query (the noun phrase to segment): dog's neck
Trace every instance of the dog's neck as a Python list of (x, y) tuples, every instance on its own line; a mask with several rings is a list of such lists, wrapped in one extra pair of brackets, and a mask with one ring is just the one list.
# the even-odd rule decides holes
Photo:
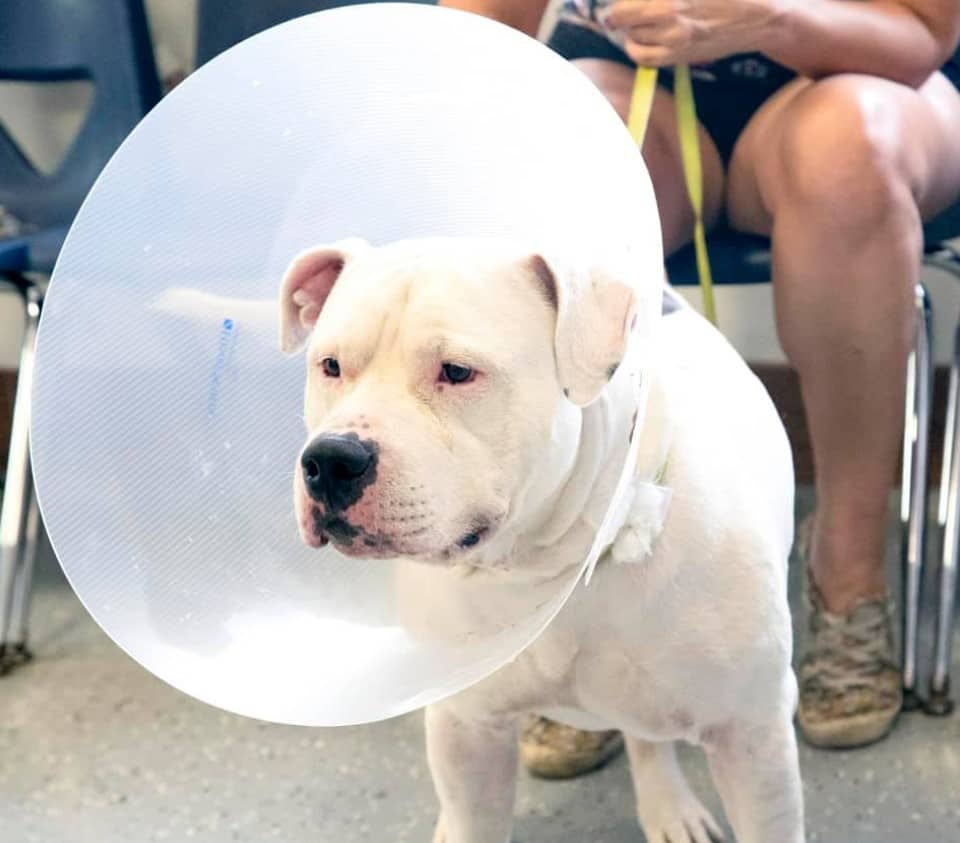
[(608, 509), (630, 448), (630, 435), (638, 407), (636, 378), (631, 375), (632, 361), (628, 359), (596, 400), (586, 407), (575, 411), (579, 422), (579, 432), (573, 444), (566, 444), (563, 449), (574, 453), (576, 458), (563, 467), (550, 492), (542, 497), (522, 521), (491, 542), (477, 562), (478, 568), (508, 571), (512, 577), (519, 575), (534, 580), (550, 579), (567, 573), (585, 561)]

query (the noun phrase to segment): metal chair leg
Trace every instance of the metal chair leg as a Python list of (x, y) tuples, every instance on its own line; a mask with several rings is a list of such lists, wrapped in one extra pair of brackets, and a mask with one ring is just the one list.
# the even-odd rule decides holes
[[(953, 703), (950, 697), (950, 677), (958, 553), (960, 553), (960, 321), (955, 330), (943, 448), (942, 474), (938, 505), (938, 523), (942, 531), (942, 541), (933, 665), (926, 710), (928, 714), (945, 715), (952, 711)], [(942, 270), (960, 281), (960, 252), (946, 243), (927, 250), (924, 263)]]
[(11, 668), (32, 659), (32, 653), (29, 648), (29, 614), (40, 519), (39, 508), (34, 489), (31, 484), (27, 516), (25, 522), (21, 558), (14, 583), (12, 604), (8, 628), (7, 663)]
[(938, 506), (938, 523), (942, 530), (942, 553), (935, 639), (934, 662), (926, 708), (929, 714), (946, 715), (954, 708), (949, 693), (958, 546), (960, 539), (960, 440), (960, 346), (960, 322), (955, 332), (953, 355), (951, 360), (948, 402), (944, 438), (942, 475)]
[(928, 451), (932, 374), (930, 354), (932, 329), (930, 305), (925, 289), (918, 283), (915, 292), (916, 322), (913, 347), (908, 358), (900, 515), (902, 528), (903, 599), (902, 620), (903, 663), (902, 674), (904, 710), (912, 710), (920, 707), (917, 692), (917, 647), (922, 573), (926, 535), (926, 495), (928, 472)]
[(33, 492), (29, 453), (29, 432), (34, 363), (34, 348), (42, 301), (42, 291), (32, 284), (25, 289), (26, 322), (18, 376), (4, 494), (0, 516), (0, 675), (27, 657), (27, 614), (38, 523), (38, 513)]

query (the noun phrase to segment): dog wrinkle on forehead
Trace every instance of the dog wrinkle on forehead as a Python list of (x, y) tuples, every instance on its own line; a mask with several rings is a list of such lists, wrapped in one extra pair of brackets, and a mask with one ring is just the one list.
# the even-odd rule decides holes
[[(544, 336), (550, 333), (550, 323), (546, 316), (528, 307), (524, 300), (493, 285), (483, 289), (469, 285), (461, 287), (429, 284), (412, 290), (406, 315), (406, 325), (414, 334), (450, 337), (451, 343), (493, 350), (501, 347), (505, 339), (520, 341), (539, 334), (534, 327), (542, 320)], [(523, 342), (512, 342), (512, 346)]]
[(404, 346), (412, 350), (422, 351), (428, 347), (437, 350), (443, 346), (461, 344), (472, 345), (471, 338), (484, 335), (483, 325), (487, 320), (477, 318), (476, 310), (456, 295), (436, 295), (429, 291), (415, 289), (411, 293), (400, 316)]
[(357, 368), (364, 368), (375, 353), (397, 337), (402, 317), (402, 309), (392, 301), (392, 296), (386, 298), (363, 294), (359, 296), (345, 297), (334, 307), (322, 315), (313, 340), (321, 346), (324, 351), (336, 351), (344, 360), (348, 360)]

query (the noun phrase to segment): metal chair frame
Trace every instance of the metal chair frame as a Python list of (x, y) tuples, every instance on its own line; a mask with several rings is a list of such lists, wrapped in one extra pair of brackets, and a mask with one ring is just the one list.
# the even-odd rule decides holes
[[(941, 533), (940, 560), (937, 583), (935, 634), (932, 658), (933, 662), (927, 698), (922, 705), (928, 714), (944, 716), (953, 710), (954, 704), (950, 694), (950, 680), (957, 580), (957, 563), (960, 546), (960, 320), (955, 325), (944, 434), (941, 475), (937, 511), (937, 523)], [(944, 242), (926, 249), (924, 265), (939, 268), (960, 282), (960, 252)]]
[(33, 574), (39, 527), (39, 509), (34, 489), (30, 459), (29, 442), (35, 342), (43, 300), (43, 289), (39, 283), (21, 274), (8, 275), (22, 297), (26, 316), (13, 411), (5, 484), (0, 513), (0, 677), (31, 658), (28, 646), (28, 623)]

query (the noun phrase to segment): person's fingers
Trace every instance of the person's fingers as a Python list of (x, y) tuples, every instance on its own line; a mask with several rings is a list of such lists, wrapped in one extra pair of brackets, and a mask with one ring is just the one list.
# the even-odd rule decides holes
[(613, 14), (628, 13), (636, 7), (648, 4), (649, 0), (618, 0), (605, 6), (603, 9), (599, 10), (599, 14)]
[(677, 19), (681, 12), (677, 2), (673, 0), (638, 0), (638, 2), (618, 3), (598, 13), (598, 18), (603, 25), (609, 29), (624, 30), (639, 26), (652, 25)]
[(674, 49), (666, 46), (652, 46), (640, 44), (628, 40), (625, 45), (625, 50), (630, 58), (640, 67), (663, 67), (679, 63), (681, 60)]
[(663, 24), (639, 27), (634, 27), (626, 31), (627, 39), (639, 45), (650, 47), (666, 47), (677, 48), (690, 43), (691, 39), (690, 28), (682, 22), (671, 21)]

